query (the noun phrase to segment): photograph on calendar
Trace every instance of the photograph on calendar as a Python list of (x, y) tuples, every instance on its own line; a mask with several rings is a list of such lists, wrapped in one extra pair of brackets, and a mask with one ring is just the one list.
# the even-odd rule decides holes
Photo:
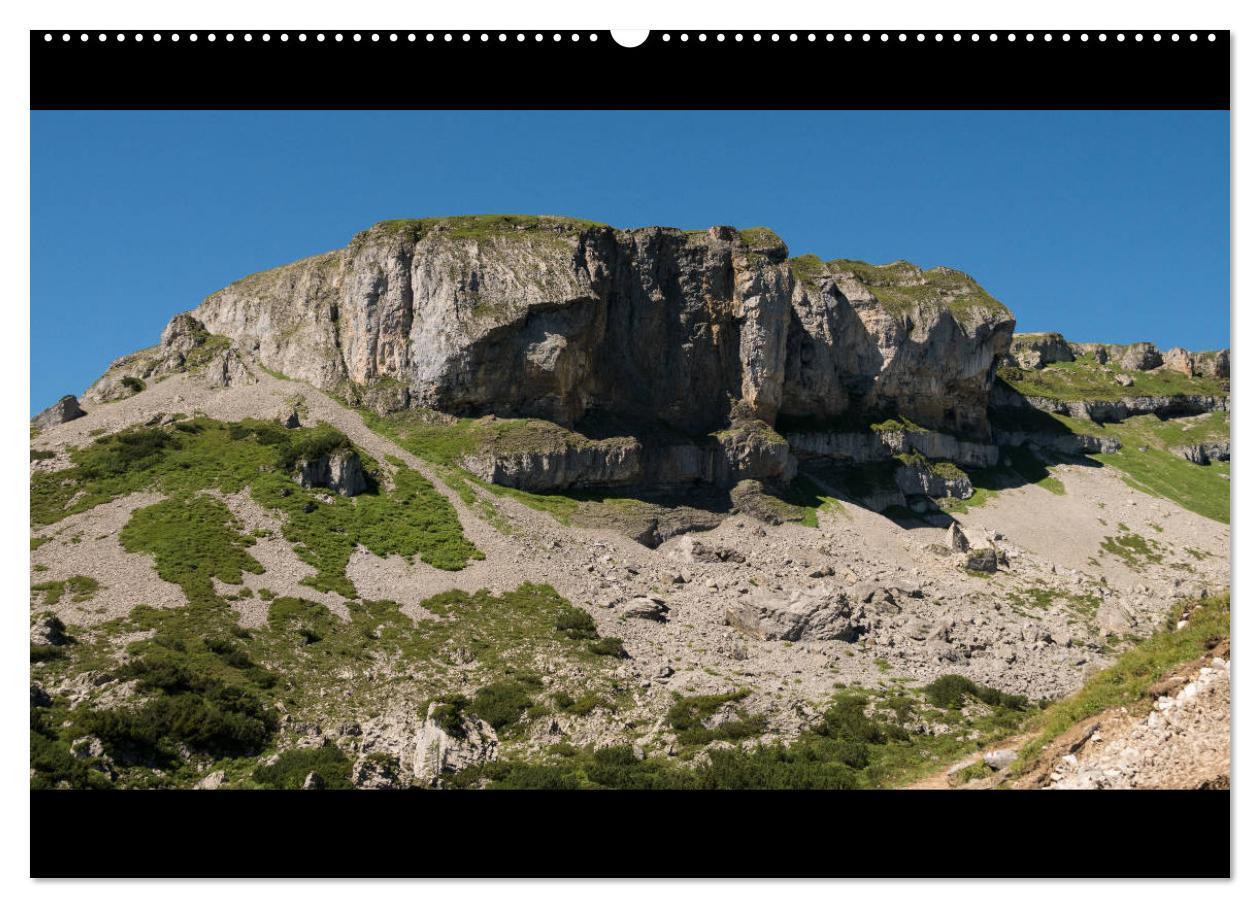
[(31, 789), (1228, 789), (1230, 785), (1230, 243), (1229, 110), (46, 110), (31, 111), (30, 782)]

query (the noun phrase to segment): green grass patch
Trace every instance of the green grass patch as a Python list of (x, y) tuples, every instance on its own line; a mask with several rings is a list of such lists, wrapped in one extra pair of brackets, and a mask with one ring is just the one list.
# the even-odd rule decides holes
[[(282, 532), (298, 556), (316, 570), (306, 582), (317, 589), (355, 596), (344, 570), (355, 547), (360, 545), (379, 556), (415, 557), (444, 570), (458, 570), (481, 555), (465, 537), (453, 507), (424, 477), (395, 460), (389, 463), (393, 489), (382, 489), (385, 469), (359, 452), (370, 480), (368, 492), (351, 498), (303, 488), (290, 475), (300, 461), (351, 448), (345, 436), (328, 426), (285, 430), (278, 423), (250, 420), (230, 424), (199, 418), (167, 428), (130, 429), (97, 439), (89, 446), (72, 452), (70, 469), (31, 476), (31, 523), (41, 526), (133, 492), (152, 490), (167, 494), (168, 502), (137, 511), (122, 541), (133, 551), (165, 551), (168, 574), (181, 562), (185, 571), (237, 583), (213, 572), (226, 563), (242, 560), (232, 549), (249, 544), (217, 527), (228, 526), (225, 507), (203, 492), (232, 493), (247, 489), (256, 502), (283, 518)], [(183, 507), (191, 513), (191, 531), (185, 531), (179, 520)]]
[(390, 234), (404, 234), (417, 241), (435, 232), (454, 239), (488, 240), (500, 237), (535, 239), (541, 236), (558, 236), (575, 234), (590, 229), (608, 226), (598, 222), (560, 216), (505, 214), (488, 214), (414, 219), (400, 219), (378, 222), (369, 231)]
[(943, 709), (961, 709), (969, 698), (991, 705), (1016, 710), (1026, 709), (1029, 704), (1027, 698), (1021, 695), (1009, 694), (994, 688), (978, 684), (961, 675), (950, 674), (941, 676), (923, 689), (928, 703)]
[(44, 604), (51, 606), (57, 605), (68, 592), (72, 602), (81, 602), (86, 601), (94, 597), (100, 588), (99, 582), (89, 576), (75, 575), (63, 580), (48, 581), (37, 584), (31, 586), (31, 592), (42, 593)]
[[(1120, 441), (1121, 449), (1115, 453), (1087, 455), (1086, 459), (1115, 468), (1129, 486), (1148, 495), (1165, 498), (1186, 509), (1222, 523), (1229, 523), (1230, 487), (1228, 464), (1195, 465), (1174, 450), (1185, 445), (1229, 438), (1229, 415), (1223, 411), (1199, 416), (1163, 420), (1152, 414), (1131, 417), (1121, 422), (1106, 424), (1104, 433)], [(1094, 423), (1057, 414), (1038, 414), (1036, 418), (1040, 424), (1078, 435), (1098, 435), (1099, 427)]]
[(1102, 551), (1119, 559), (1134, 570), (1146, 564), (1162, 562), (1163, 556), (1156, 543), (1136, 533), (1122, 533), (1117, 535), (1105, 537), (1100, 547)]
[(120, 542), (128, 552), (145, 552), (154, 556), (154, 567), (161, 578), (180, 586), (189, 602), (212, 603), (218, 600), (213, 583), (214, 578), (229, 584), (243, 583), (243, 572), (262, 573), (263, 568), (246, 550), (256, 542), (253, 537), (240, 532), (238, 523), (221, 501), (208, 495), (193, 495), (188, 497), (172, 498), (136, 510), (120, 534)]
[[(1220, 380), (1206, 377), (1189, 377), (1175, 370), (1159, 369), (1149, 371), (1125, 370), (1114, 363), (1102, 364), (1086, 359), (1079, 359), (1073, 362), (1052, 363), (1043, 368), (1026, 370), (1008, 366), (999, 368), (999, 377), (1024, 396), (1043, 397), (1066, 401), (1085, 400), (1112, 401), (1127, 397), (1193, 395), (1219, 396), (1228, 393)], [(1121, 386), (1115, 379), (1122, 372), (1134, 380), (1130, 386)]]
[(918, 307), (945, 309), (958, 318), (968, 320), (979, 315), (990, 317), (1010, 317), (1009, 310), (985, 291), (974, 279), (959, 270), (941, 267), (924, 270), (904, 260), (885, 265), (874, 265), (861, 261), (838, 259), (826, 263), (830, 273), (850, 275), (866, 286), (881, 304), (894, 315), (908, 315)]

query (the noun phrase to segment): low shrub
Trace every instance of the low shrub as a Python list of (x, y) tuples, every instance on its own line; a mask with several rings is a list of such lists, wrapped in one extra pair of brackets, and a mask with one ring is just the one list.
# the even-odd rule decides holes
[(464, 711), (468, 704), (467, 699), (460, 695), (453, 695), (437, 703), (432, 712), (432, 718), (445, 733), (453, 737), (463, 737), (465, 733), (464, 724)]
[(32, 644), (30, 647), (30, 663), (40, 663), (67, 658), (63, 647), (50, 645), (36, 645)]
[(924, 688), (925, 695), (929, 703), (942, 709), (958, 709), (964, 706), (967, 696), (991, 706), (1015, 710), (1025, 710), (1029, 705), (1028, 699), (1021, 695), (1008, 694), (995, 688), (979, 685), (964, 676), (948, 674), (939, 677)]
[(594, 639), (598, 637), (597, 629), (594, 620), (587, 612), (580, 608), (566, 604), (555, 617), (555, 625), (557, 630), (570, 639)]
[(252, 754), (266, 745), (278, 726), (277, 717), (255, 694), (191, 666), (183, 654), (145, 656), (122, 667), (118, 677), (137, 680), (141, 690), (154, 696), (135, 709), (89, 710), (81, 719), (84, 730), (117, 749), (120, 760), (174, 765), (182, 762), (182, 751), (189, 750), (217, 757)]
[(58, 739), (46, 709), (37, 708), (30, 711), (30, 788), (35, 789), (47, 789), (65, 787), (77, 789), (110, 787), (107, 779), (99, 773), (90, 771), (86, 764), (73, 756), (65, 742)]
[(273, 764), (256, 768), (252, 775), (254, 781), (269, 788), (284, 789), (301, 789), (309, 775), (313, 772), (317, 774), (327, 789), (348, 789), (353, 787), (350, 780), (351, 762), (348, 756), (333, 744), (327, 744), (314, 748), (302, 748), (284, 751)]
[(524, 684), (513, 680), (506, 680), (492, 683), (477, 690), (469, 705), (470, 711), (498, 731), (515, 724), (526, 710), (533, 706), (533, 700)]
[(624, 644), (621, 638), (609, 637), (601, 638), (589, 644), (588, 648), (591, 653), (598, 656), (609, 656), (621, 658), (625, 655)]
[(681, 697), (670, 707), (666, 717), (671, 727), (675, 730), (679, 743), (686, 745), (701, 745), (718, 740), (740, 740), (760, 734), (765, 728), (765, 718), (740, 716), (713, 727), (706, 727), (705, 723), (724, 704), (741, 700), (747, 696), (748, 690), (739, 690), (724, 694)]

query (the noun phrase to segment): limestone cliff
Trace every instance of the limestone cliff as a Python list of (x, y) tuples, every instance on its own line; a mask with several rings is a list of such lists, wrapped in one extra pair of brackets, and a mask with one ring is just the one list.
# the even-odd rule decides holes
[(781, 416), (827, 420), (854, 411), (902, 411), (923, 425), (987, 437), (985, 413), (995, 360), (1005, 355), (1013, 325), (1011, 314), (963, 274), (945, 269), (923, 271), (904, 263), (880, 267), (841, 261), (804, 269), (770, 230), (720, 227), (691, 232), (659, 227), (625, 230), (561, 218), (502, 216), (383, 222), (358, 235), (348, 247), (246, 278), (209, 297), (192, 313), (214, 334), (229, 336), (269, 368), (383, 409), (415, 405), (456, 414), (539, 417), (572, 426), (594, 411), (656, 422), (687, 432), (713, 432), (740, 415), (772, 423)]
[[(242, 358), (379, 411), (419, 408), (460, 416), (533, 417), (580, 431), (608, 420), (643, 444), (588, 446), (579, 451), (516, 452), (509, 462), (492, 451), (475, 462), (478, 473), (549, 487), (552, 472), (562, 488), (593, 484), (790, 478), (796, 464), (775, 426), (799, 433), (846, 431), (892, 415), (981, 444), (990, 441), (987, 411), (997, 365), (1007, 355), (1014, 323), (1011, 313), (964, 273), (945, 268), (922, 270), (904, 261), (882, 266), (807, 256), (789, 260), (784, 243), (770, 230), (714, 227), (696, 232), (655, 226), (628, 230), (560, 217), (481, 216), (382, 222), (357, 235), (347, 247), (243, 278), (173, 320), (160, 346), (120, 360), (85, 396), (94, 403), (126, 396), (144, 381), (213, 357), (213, 375), (246, 369)], [(546, 468), (530, 466), (543, 453)]]

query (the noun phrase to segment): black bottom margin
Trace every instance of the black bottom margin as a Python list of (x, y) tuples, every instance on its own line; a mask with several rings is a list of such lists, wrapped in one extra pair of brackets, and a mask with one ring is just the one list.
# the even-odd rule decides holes
[(1221, 878), (1230, 876), (1230, 791), (996, 792), (920, 791), (790, 792), (466, 791), (339, 792), (35, 791), (31, 793), (31, 876), (37, 878), (880, 878)]

